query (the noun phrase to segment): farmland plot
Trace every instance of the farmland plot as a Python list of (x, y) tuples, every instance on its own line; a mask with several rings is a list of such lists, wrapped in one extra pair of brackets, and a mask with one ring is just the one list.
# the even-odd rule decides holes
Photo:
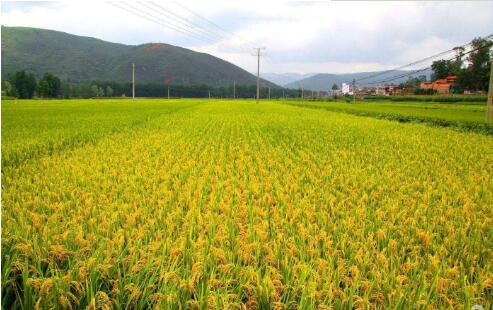
[[(486, 308), (493, 306), (493, 137), (409, 123), (402, 123), (267, 102), (257, 105), (253, 101), (189, 100), (170, 101), (162, 100), (120, 101), (93, 103), (79, 101), (29, 103), (27, 112), (21, 102), (2, 105), (2, 307), (81, 308), (242, 308), (375, 308), (466, 307), (479, 304)], [(72, 143), (74, 135), (90, 142)], [(52, 141), (63, 144), (52, 153)], [(94, 111), (81, 116), (72, 110)], [(112, 116), (121, 115), (116, 126)]]

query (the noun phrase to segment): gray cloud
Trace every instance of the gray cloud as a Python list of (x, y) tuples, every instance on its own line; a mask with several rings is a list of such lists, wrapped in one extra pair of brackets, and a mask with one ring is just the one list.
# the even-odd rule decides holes
[[(269, 48), (271, 52), (279, 61), (294, 62), (340, 62), (345, 63), (360, 62), (375, 62), (383, 64), (393, 64), (403, 62), (402, 56), (407, 50), (415, 47), (420, 43), (435, 38), (451, 44), (451, 47), (469, 42), (472, 38), (493, 33), (493, 3), (484, 2), (462, 3), (457, 6), (453, 3), (430, 3), (421, 5), (420, 14), (413, 20), (402, 20), (402, 15), (406, 12), (395, 12), (386, 16), (384, 20), (372, 31), (354, 25), (349, 21), (340, 20), (337, 25), (340, 31), (325, 33), (321, 31), (318, 39), (306, 46), (301, 46), (289, 51), (278, 49), (274, 46)], [(289, 33), (285, 38), (289, 41)], [(430, 50), (433, 50), (433, 46), (429, 46)]]
[[(206, 4), (195, 0), (199, 2), (185, 4), (234, 35), (224, 41), (205, 44), (190, 37), (151, 23), (138, 17), (124, 16), (120, 10), (112, 8), (112, 14), (106, 13), (109, 8), (76, 1), (77, 9), (71, 3), (63, 2), (2, 2), (3, 20), (8, 25), (21, 25), (53, 29), (129, 44), (137, 44), (149, 42), (163, 42), (186, 47), (204, 50), (244, 67), (248, 70), (253, 70), (254, 62), (248, 52), (254, 46), (266, 46), (269, 60), (276, 64), (277, 72), (302, 70), (317, 71), (317, 64), (329, 64), (319, 70), (331, 70), (330, 63), (350, 69), (366, 65), (384, 66), (399, 65), (468, 42), (474, 37), (487, 35), (493, 32), (493, 2), (381, 2), (279, 1), (251, 0), (259, 3), (239, 3), (223, 0)], [(195, 23), (208, 26), (203, 20), (191, 15)], [(35, 9), (47, 9), (41, 14)], [(78, 10), (84, 10), (88, 14), (79, 14)]]

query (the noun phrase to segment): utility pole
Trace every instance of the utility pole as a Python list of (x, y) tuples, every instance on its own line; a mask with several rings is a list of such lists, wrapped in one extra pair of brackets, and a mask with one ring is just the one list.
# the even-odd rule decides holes
[(260, 87), (260, 80), (259, 76), (260, 68), (260, 56), (263, 56), (261, 51), (265, 49), (266, 48), (260, 47), (258, 48), (256, 48), (256, 53), (255, 51), (254, 56), (257, 56), (257, 82), (256, 97), (256, 101), (257, 105), (259, 103)]
[(133, 62), (132, 67), (132, 98), (134, 101), (135, 97), (135, 66)]
[(209, 100), (211, 98), (210, 89), (208, 92)]
[(260, 48), (258, 48), (257, 53), (257, 61), (258, 59), (257, 67), (257, 80), (256, 97), (256, 102), (258, 105), (259, 101), (259, 94), (260, 82), (259, 78), (260, 58)]
[(170, 90), (168, 85), (167, 92), (167, 98), (170, 99)]
[(301, 91), (302, 89), (301, 96), (302, 101), (304, 101), (304, 89), (302, 85)]
[(486, 117), (487, 123), (491, 123), (492, 122), (493, 106), (493, 60), (490, 65), (490, 73), (489, 88), (488, 95), (487, 108)]
[(271, 89), (269, 86), (268, 91), (268, 97), (270, 101), (271, 98)]
[(234, 80), (233, 87), (233, 99), (236, 99), (235, 82)]
[(353, 84), (352, 82), (353, 88), (353, 105), (355, 102), (356, 90), (356, 86), (355, 79), (353, 79)]

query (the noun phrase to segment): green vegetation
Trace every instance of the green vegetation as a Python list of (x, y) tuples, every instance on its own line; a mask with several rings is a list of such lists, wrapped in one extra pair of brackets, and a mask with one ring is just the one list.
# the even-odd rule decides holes
[(45, 73), (39, 83), (38, 88), (38, 92), (40, 96), (40, 97), (47, 98), (57, 98), (60, 94), (61, 84), (60, 79), (52, 74), (49, 73)]
[[(45, 98), (63, 98), (67, 99), (76, 98), (128, 97), (132, 97), (132, 87), (131, 83), (126, 83), (95, 81), (84, 83), (69, 83), (67, 82), (61, 83), (57, 76), (46, 73), (38, 85), (33, 75), (22, 71), (12, 75), (9, 79), (3, 80), (2, 96), (11, 97), (15, 98), (18, 94), (16, 84), (14, 79), (18, 73), (26, 74), (32, 77), (34, 82), (33, 85), (35, 90), (22, 98), (40, 97)], [(137, 97), (158, 98), (167, 98), (169, 93), (170, 98), (209, 98), (234, 98), (253, 98), (256, 94), (256, 86), (252, 85), (220, 86), (216, 87), (203, 84), (197, 85), (187, 85), (152, 83), (136, 83), (135, 89)], [(299, 98), (301, 95), (301, 90), (284, 89), (277, 87), (270, 89), (270, 94), (272, 98), (279, 98), (283, 96), (290, 98)], [(269, 87), (260, 87), (260, 94), (261, 98), (267, 98), (269, 94)], [(26, 80), (22, 80), (19, 87), (24, 87)]]
[[(467, 308), (479, 303), (486, 309), (493, 307), (493, 174), (493, 137), (411, 123), (402, 123), (262, 101), (260, 105), (251, 100), (136, 100), (10, 101), (2, 103), (2, 309), (63, 308), (169, 309), (186, 308), (245, 308), (354, 309)], [(475, 119), (477, 106), (430, 104), (429, 112), (447, 108), (453, 116), (469, 111), (465, 118)], [(406, 111), (405, 105), (391, 104), (396, 110)]]
[(6, 95), (11, 96), (17, 97), (23, 99), (27, 99), (32, 98), (35, 92), (37, 85), (36, 79), (33, 74), (22, 71), (17, 71), (11, 76), (9, 80), (6, 84)]
[(490, 135), (493, 134), (493, 126), (486, 124), (485, 113), (487, 104), (478, 102), (454, 104), (441, 103), (405, 102), (395, 102), (371, 100), (372, 101), (357, 101), (354, 105), (352, 101), (346, 102), (314, 102), (286, 101), (287, 104), (301, 107), (321, 109), (338, 112), (343, 112), (363, 116), (367, 116), (390, 120), (395, 120), (401, 122), (412, 122), (425, 123), (431, 125), (443, 127), (452, 127), (463, 130), (473, 131)]

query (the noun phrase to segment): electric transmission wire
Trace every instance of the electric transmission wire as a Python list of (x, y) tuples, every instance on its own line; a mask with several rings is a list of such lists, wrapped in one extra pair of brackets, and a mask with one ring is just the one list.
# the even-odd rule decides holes
[[(473, 44), (470, 41), (469, 43), (461, 45), (462, 46), (457, 46), (449, 50), (430, 56), (413, 62), (405, 65), (400, 66), (396, 68), (373, 74), (370, 75), (359, 79), (356, 79), (356, 82), (358, 82), (379, 76), (385, 75), (392, 72), (419, 64), (448, 54), (454, 51), (458, 48), (465, 48)], [(493, 38), (493, 34), (488, 35), (482, 38), (483, 39), (489, 39)], [(373, 83), (367, 83), (370, 84), (375, 84)]]
[(180, 7), (187, 11), (198, 18), (211, 26), (215, 28), (219, 31), (223, 33), (223, 37), (228, 38), (235, 37), (247, 43), (248, 47), (244, 47), (244, 51), (248, 53), (251, 48), (262, 45), (257, 42), (252, 41), (236, 33), (234, 33), (218, 25), (212, 21), (201, 15), (189, 8), (178, 2), (174, 1), (175, 4)]
[[(208, 29), (182, 16), (181, 16), (175, 12), (160, 5), (154, 2), (150, 1), (151, 2), (147, 2), (156, 9), (162, 12), (168, 16), (169, 16), (186, 24), (193, 29), (196, 29), (206, 34), (216, 38), (221, 39), (225, 38), (224, 36), (220, 34), (215, 31)], [(145, 2), (140, 1), (141, 5), (145, 5)]]
[(197, 25), (191, 21), (167, 9), (166, 9), (159, 5), (152, 2), (147, 3), (141, 1), (137, 2), (161, 17), (172, 20), (186, 28), (190, 31), (202, 36), (212, 41), (217, 41), (223, 38), (214, 33)]
[[(410, 72), (406, 72), (406, 73), (383, 80), (376, 82), (366, 83), (370, 85), (386, 83), (398, 79), (408, 76), (411, 76), (429, 69), (431, 68), (431, 64), (430, 66)], [(460, 56), (461, 58), (464, 56), (484, 48), (490, 48), (492, 47), (492, 43), (486, 43), (485, 45), (475, 48), (467, 52), (463, 53), (462, 52)], [(447, 59), (446, 60), (446, 61), (450, 61), (458, 58), (455, 55), (454, 57)], [(493, 34), (489, 36), (484, 38), (488, 38), (492, 36), (493, 36)]]
[[(178, 13), (171, 7), (165, 7), (152, 1), (148, 2), (141, 1), (131, 4), (127, 2), (118, 1), (109, 1), (108, 3), (111, 5), (148, 21), (173, 30), (209, 45), (213, 46), (219, 44), (226, 46), (226, 49), (232, 52), (250, 54), (253, 47), (259, 45), (250, 40), (247, 40), (239, 34), (236, 34), (220, 26), (203, 16), (181, 4), (175, 1), (174, 4), (199, 19), (202, 23), (197, 22), (192, 20), (188, 17)], [(232, 45), (226, 44), (227, 40), (236, 38), (241, 40), (240, 41), (252, 43), (250, 47), (245, 47), (245, 43), (242, 44), (237, 42), (231, 41)]]
[[(251, 49), (262, 45), (255, 42), (247, 39), (243, 36), (228, 30), (220, 26), (209, 19), (180, 3), (175, 0), (173, 3), (184, 10), (196, 17), (203, 22), (210, 26), (202, 25), (203, 29), (207, 29), (207, 31), (211, 32), (219, 36), (224, 40), (233, 38), (237, 38), (244, 42), (249, 44), (241, 44), (242, 46), (235, 48), (228, 47), (228, 49), (243, 53), (250, 53)], [(194, 24), (198, 26), (195, 22)]]
[(111, 5), (128, 12), (129, 13), (140, 17), (149, 21), (160, 25), (166, 28), (169, 28), (176, 31), (208, 44), (210, 44), (214, 42), (209, 38), (196, 33), (189, 30), (180, 25), (172, 23), (168, 21), (161, 19), (153, 14), (129, 4), (125, 2), (117, 2), (119, 3), (111, 2), (107, 2)]
[[(237, 36), (239, 36), (238, 35), (230, 31), (223, 28), (212, 21), (202, 16), (189, 8), (178, 2), (174, 1), (175, 4), (192, 14), (218, 30), (224, 33), (226, 37)], [(258, 45), (258, 44), (249, 40), (246, 40), (254, 46)]]
[[(195, 12), (176, 2), (174, 3), (183, 8), (199, 18), (206, 21), (218, 29), (227, 34), (227, 36), (218, 32), (217, 30), (213, 30), (204, 27), (178, 14), (170, 9), (167, 9), (158, 4), (151, 2), (146, 3), (142, 1), (137, 2), (140, 6), (140, 7), (124, 2), (108, 1), (109, 4), (118, 8), (126, 11), (129, 13), (140, 17), (164, 27), (169, 28), (207, 44), (216, 44), (222, 40), (228, 39), (235, 34), (226, 30), (209, 20)], [(250, 49), (242, 48), (237, 48), (227, 47), (231, 50), (242, 53), (250, 53)]]

